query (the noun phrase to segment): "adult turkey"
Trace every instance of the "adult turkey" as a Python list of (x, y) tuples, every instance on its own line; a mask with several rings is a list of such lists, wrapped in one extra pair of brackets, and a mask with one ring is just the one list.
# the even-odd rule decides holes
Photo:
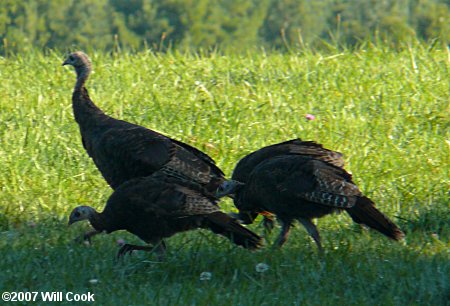
[(261, 246), (261, 238), (241, 225), (235, 219), (220, 211), (217, 205), (217, 199), (204, 194), (197, 184), (182, 180), (171, 178), (167, 180), (158, 173), (149, 177), (132, 179), (123, 184), (115, 190), (108, 200), (103, 212), (99, 213), (94, 208), (87, 206), (78, 206), (71, 213), (69, 219), (69, 225), (82, 220), (88, 220), (96, 232), (105, 232), (109, 233), (119, 230), (125, 230), (137, 236), (151, 246), (142, 246), (126, 244), (121, 247), (117, 256), (120, 257), (134, 250), (157, 251), (161, 256), (165, 251), (165, 244), (163, 239), (180, 232), (201, 228), (208, 229), (215, 233), (226, 237), (236, 244), (249, 249), (255, 249)]
[(212, 194), (224, 179), (224, 174), (216, 165), (213, 159), (194, 147), (138, 125), (110, 117), (97, 107), (90, 98), (85, 84), (92, 70), (91, 61), (85, 53), (79, 51), (69, 54), (63, 64), (75, 67), (77, 78), (72, 97), (72, 102), (75, 119), (79, 126), (83, 145), (89, 155), (109, 185), (114, 189), (130, 179), (149, 176), (158, 170), (168, 175), (195, 182), (204, 187), (206, 191)]
[[(295, 155), (311, 157), (341, 168), (344, 166), (344, 161), (341, 153), (324, 148), (321, 144), (311, 141), (303, 141), (298, 138), (267, 146), (257, 150), (247, 155), (237, 163), (233, 171), (231, 179), (246, 184), (251, 173), (260, 163), (277, 156), (284, 155)], [(234, 215), (234, 216), (239, 219), (245, 224), (249, 224), (253, 222), (256, 217), (260, 214), (264, 215), (263, 223), (266, 229), (273, 229), (273, 221), (270, 213), (261, 211), (247, 211)], [(240, 204), (236, 201), (234, 201), (236, 207), (240, 210)]]
[(325, 161), (308, 156), (296, 155), (280, 155), (265, 160), (257, 165), (248, 176), (245, 184), (235, 180), (225, 181), (218, 189), (218, 196), (223, 196), (234, 193), (236, 205), (241, 212), (254, 212), (267, 211), (275, 214), (282, 225), (281, 231), (274, 245), (281, 247), (286, 241), (293, 221), (298, 220), (306, 229), (317, 245), (320, 251), (322, 250), (320, 235), (311, 219), (322, 217), (336, 211), (345, 210), (356, 223), (364, 224), (395, 240), (399, 240), (404, 237), (404, 233), (386, 216), (375, 208), (373, 201), (366, 197), (352, 181), (352, 176), (343, 169)]

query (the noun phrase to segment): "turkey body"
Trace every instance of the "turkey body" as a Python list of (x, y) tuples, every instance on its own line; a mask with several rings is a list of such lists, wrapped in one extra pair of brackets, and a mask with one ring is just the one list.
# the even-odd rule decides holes
[[(259, 248), (261, 242), (261, 238), (241, 225), (235, 220), (220, 210), (217, 205), (217, 199), (204, 195), (197, 185), (182, 180), (178, 181), (172, 179), (168, 182), (159, 174), (155, 176), (133, 179), (123, 184), (115, 190), (108, 200), (102, 213), (98, 213), (88, 206), (82, 206), (75, 208), (70, 217), (69, 224), (89, 218), (90, 223), (97, 232), (105, 232), (109, 233), (119, 230), (125, 230), (137, 236), (144, 241), (152, 245), (147, 250), (151, 250), (154, 246), (163, 244), (163, 239), (173, 236), (174, 234), (199, 228), (208, 229), (215, 233), (226, 237), (236, 244), (251, 249)], [(126, 245), (119, 252), (119, 256), (135, 249), (143, 250), (148, 248), (140, 246)]]
[(228, 192), (234, 191), (234, 200), (241, 213), (267, 211), (276, 215), (282, 226), (281, 232), (275, 244), (281, 247), (286, 241), (293, 221), (298, 220), (303, 224), (320, 249), (322, 248), (319, 233), (311, 219), (322, 217), (336, 211), (345, 210), (355, 222), (364, 224), (395, 240), (401, 239), (405, 234), (387, 217), (375, 208), (374, 204), (370, 199), (363, 195), (357, 186), (353, 183), (351, 175), (341, 168), (320, 160), (308, 156), (294, 155), (280, 155), (268, 159), (258, 164), (249, 175), (245, 184), (235, 184), (231, 181), (224, 184)]
[(82, 122), (80, 126), (80, 130), (84, 147), (110, 186), (114, 189), (130, 179), (148, 176), (160, 170), (168, 175), (177, 177), (181, 179), (192, 180), (203, 186), (212, 192), (223, 179), (223, 173), (207, 155), (190, 146), (143, 127), (109, 117), (94, 120), (94, 124), (89, 124), (87, 128)]
[(214, 192), (217, 187), (223, 180), (223, 173), (215, 164), (212, 158), (199, 150), (187, 144), (170, 138), (157, 132), (135, 124), (113, 118), (107, 115), (96, 106), (90, 98), (86, 88), (85, 83), (91, 71), (91, 63), (87, 55), (81, 52), (76, 52), (69, 55), (63, 65), (73, 65), (77, 74), (77, 81), (72, 96), (72, 103), (75, 119), (79, 126), (83, 145), (89, 155), (109, 185), (115, 189), (128, 180), (135, 178), (149, 176), (157, 171), (161, 171), (168, 175), (196, 182), (210, 192)]
[(273, 157), (283, 155), (296, 155), (305, 156), (324, 161), (337, 167), (344, 167), (344, 161), (341, 153), (324, 148), (322, 145), (312, 141), (303, 141), (299, 138), (267, 146), (257, 150), (247, 155), (238, 162), (233, 170), (232, 179), (244, 183), (248, 180), (248, 177), (254, 168), (262, 162)]
[[(286, 155), (290, 155), (303, 156), (316, 159), (340, 168), (344, 166), (344, 161), (341, 153), (324, 148), (321, 144), (316, 143), (312, 141), (303, 141), (299, 138), (267, 146), (248, 154), (237, 163), (233, 171), (231, 179), (243, 183), (247, 183), (252, 172), (259, 164), (277, 156)], [(247, 209), (243, 210), (241, 206), (244, 202), (235, 200), (234, 203), (237, 208), (243, 212), (236, 216), (244, 223), (247, 224), (252, 223), (259, 213), (264, 214), (264, 225), (269, 228), (274, 227), (270, 220), (270, 215), (266, 212), (259, 209), (251, 210)]]
[[(248, 180), (240, 192), (237, 193), (235, 199), (240, 210), (246, 211), (253, 210), (266, 210), (274, 213), (281, 219), (286, 220), (299, 217), (310, 218), (316, 218), (321, 217), (334, 211), (339, 208), (336, 206), (328, 206), (312, 201), (311, 194), (320, 190), (317, 181), (317, 175), (321, 169), (328, 171), (333, 174), (333, 179), (337, 179), (351, 184), (350, 177), (346, 172), (339, 168), (333, 167), (309, 157), (280, 155), (262, 162), (256, 166), (249, 176)], [(353, 192), (359, 192), (354, 189)]]

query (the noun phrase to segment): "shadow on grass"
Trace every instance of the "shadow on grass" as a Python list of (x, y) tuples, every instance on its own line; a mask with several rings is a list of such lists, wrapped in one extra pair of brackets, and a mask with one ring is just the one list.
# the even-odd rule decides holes
[[(447, 249), (435, 241), (424, 241), (422, 233), (411, 232), (404, 244), (391, 241), (371, 232), (354, 233), (346, 229), (335, 231), (323, 229), (325, 254), (319, 257), (316, 248), (304, 231), (295, 229), (285, 247), (280, 250), (273, 250), (269, 247), (253, 252), (234, 246), (226, 240), (203, 230), (180, 234), (168, 239), (169, 248), (166, 260), (159, 263), (155, 255), (138, 252), (118, 262), (114, 258), (118, 249), (117, 239), (123, 238), (130, 243), (142, 243), (136, 237), (123, 233), (96, 236), (91, 246), (74, 243), (73, 239), (82, 231), (81, 227), (76, 230), (70, 229), (64, 224), (55, 222), (33, 226), (26, 225), (7, 232), (2, 232), (0, 254), (2, 258), (0, 269), (4, 272), (0, 280), (0, 287), (5, 291), (23, 290), (36, 291), (61, 291), (94, 292), (100, 304), (140, 304), (144, 300), (160, 305), (172, 304), (223, 305), (238, 304), (242, 305), (311, 304), (392, 305), (423, 304), (443, 305), (448, 300), (450, 267)], [(269, 266), (265, 272), (257, 272), (256, 267), (260, 262)], [(200, 276), (205, 272), (209, 272), (211, 277), (202, 281)], [(428, 251), (421, 248), (426, 243)]]
[(435, 234), (444, 237), (448, 240), (449, 236), (450, 226), (450, 209), (448, 201), (443, 200), (436, 202), (431, 206), (422, 206), (417, 210), (405, 218), (399, 218), (402, 224), (401, 225), (407, 234), (420, 233)]

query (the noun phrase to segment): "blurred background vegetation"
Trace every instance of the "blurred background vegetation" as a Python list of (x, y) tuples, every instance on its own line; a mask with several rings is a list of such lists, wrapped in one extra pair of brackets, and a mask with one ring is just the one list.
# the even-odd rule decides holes
[(329, 45), (351, 47), (367, 41), (380, 41), (395, 47), (401, 42), (417, 40), (442, 42), (445, 46), (450, 40), (450, 0), (243, 0), (23, 0), (1, 0), (0, 5), (0, 53), (5, 56), (9, 53), (24, 52), (37, 48), (66, 50), (75, 48), (114, 51), (121, 49), (136, 51), (146, 48), (161, 51), (169, 49), (192, 50), (219, 48), (240, 51), (255, 47), (282, 50), (297, 46), (306, 46), (320, 49)]

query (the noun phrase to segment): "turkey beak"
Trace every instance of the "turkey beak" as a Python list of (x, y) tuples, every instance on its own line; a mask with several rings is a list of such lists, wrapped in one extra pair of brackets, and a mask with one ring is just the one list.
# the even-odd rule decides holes
[(219, 191), (218, 188), (215, 193), (215, 197), (217, 198), (221, 198), (227, 195), (227, 193), (223, 191)]
[(75, 222), (72, 217), (70, 217), (68, 222), (68, 226), (69, 226)]
[(62, 65), (63, 66), (68, 65), (68, 63), (69, 65), (68, 60), (65, 60)]
[(215, 194), (217, 198), (221, 198), (225, 196), (227, 196), (233, 199), (234, 199), (235, 195), (235, 192), (243, 186), (246, 184), (236, 181), (234, 181), (232, 186), (228, 186), (224, 188), (217, 188), (216, 192)]

